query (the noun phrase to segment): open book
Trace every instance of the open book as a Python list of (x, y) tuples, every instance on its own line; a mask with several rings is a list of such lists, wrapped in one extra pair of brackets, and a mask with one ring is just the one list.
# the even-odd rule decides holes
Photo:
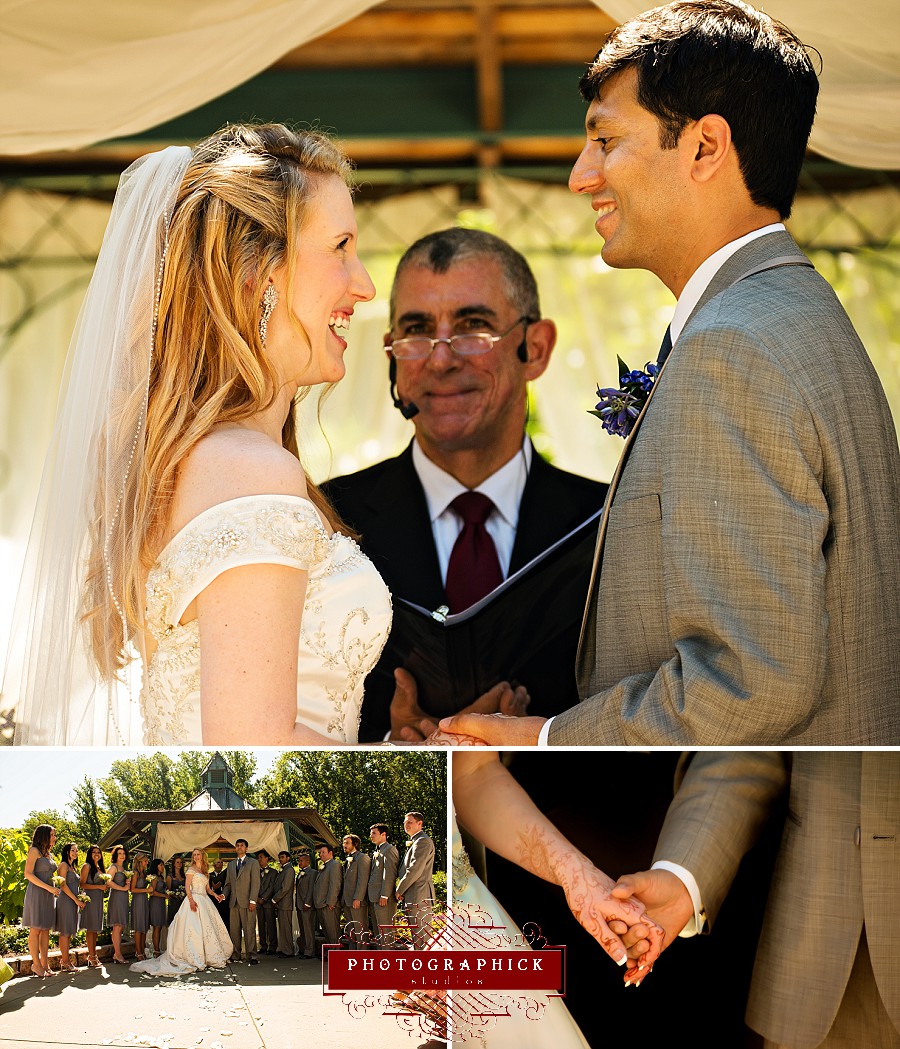
[(417, 680), (419, 705), (436, 718), (454, 713), (503, 679), (515, 684), (523, 666), (534, 663), (544, 648), (566, 631), (577, 636), (583, 616), (601, 509), (504, 581), (500, 586), (463, 612), (449, 615), (446, 606), (431, 611), (399, 597), (394, 599), (393, 626), (381, 665), (387, 667), (404, 666)]

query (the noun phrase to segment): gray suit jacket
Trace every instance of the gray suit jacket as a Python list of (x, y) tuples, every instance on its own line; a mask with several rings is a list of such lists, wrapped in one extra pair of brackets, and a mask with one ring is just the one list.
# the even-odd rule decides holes
[(765, 271), (728, 286), (750, 268), (799, 251), (788, 233), (774, 232), (744, 246), (724, 264), (690, 318), (660, 376), (639, 426), (630, 438), (607, 502), (578, 657), (580, 705), (558, 716), (550, 727), (550, 744), (713, 745), (880, 745), (900, 743), (900, 460), (893, 421), (877, 376), (847, 317), (827, 283), (810, 267), (794, 266)]
[(396, 888), (397, 895), (402, 896), (404, 904), (414, 904), (433, 899), (433, 871), (435, 851), (433, 842), (422, 830), (412, 838), (412, 843), (406, 850), (400, 868), (400, 879)]
[(316, 880), (319, 872), (310, 866), (297, 872), (295, 884), (295, 899), (296, 909), (301, 910), (308, 904), (314, 906), (314, 889)]
[(335, 858), (328, 861), (317, 875), (314, 887), (314, 903), (317, 908), (336, 905), (341, 897), (342, 874), (341, 866)]
[(283, 866), (278, 874), (278, 879), (273, 896), (273, 901), (279, 910), (292, 910), (294, 905), (294, 885), (296, 873), (294, 867), (288, 863)]
[(900, 752), (798, 751), (786, 754), (775, 752), (704, 752), (694, 755), (667, 815), (654, 858), (679, 862), (695, 876), (709, 920), (713, 923), (743, 856), (753, 843), (775, 798), (789, 784), (789, 811), (771, 887), (747, 1009), (747, 1024), (775, 1043), (811, 1049), (825, 1038), (839, 1007), (852, 968), (864, 923), (873, 972), (888, 1015), (900, 1031), (900, 895), (897, 891), (897, 872), (900, 867)]
[(246, 909), (251, 900), (258, 902), (260, 887), (260, 870), (258, 862), (254, 857), (247, 855), (244, 860), (240, 875), (237, 874), (237, 859), (228, 862), (226, 882), (229, 907), (237, 907)]
[(381, 897), (385, 896), (390, 900), (394, 898), (394, 891), (399, 863), (399, 853), (396, 847), (391, 842), (386, 842), (375, 850), (373, 855), (368, 885), (368, 899), (374, 903), (379, 903)]
[(354, 900), (365, 901), (367, 897), (367, 889), (371, 863), (369, 855), (358, 850), (348, 858), (347, 866), (344, 873), (342, 901), (347, 907), (351, 906)]
[(264, 868), (260, 868), (260, 884), (258, 898), (258, 903), (263, 904), (271, 904), (273, 896), (276, 890), (278, 881), (278, 871), (270, 865)]

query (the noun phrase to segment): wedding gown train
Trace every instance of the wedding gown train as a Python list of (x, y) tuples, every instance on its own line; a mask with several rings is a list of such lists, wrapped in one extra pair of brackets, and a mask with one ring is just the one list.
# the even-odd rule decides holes
[[(456, 1028), (453, 1043), (480, 1049), (567, 1049), (591, 1049), (561, 998), (543, 995), (536, 991), (482, 992), (475, 997), (457, 990), (455, 997)], [(497, 943), (500, 950), (531, 950), (515, 923), (474, 871), (462, 843), (454, 812), (453, 819), (452, 865), (453, 875), (453, 912), (456, 922), (468, 920), (472, 932), (465, 937), (470, 943), (470, 936), (481, 937), (477, 927), (489, 924), (503, 929), (484, 934), (485, 939)], [(469, 949), (489, 949), (486, 947), (469, 945)], [(468, 997), (473, 997), (470, 1010)]]
[(131, 971), (157, 976), (188, 974), (208, 967), (223, 968), (233, 952), (231, 937), (220, 917), (213, 901), (207, 894), (208, 877), (197, 871), (189, 871), (191, 893), (198, 910), (193, 910), (187, 897), (182, 903), (168, 931), (167, 949), (158, 957), (134, 963), (130, 967)]
[(233, 499), (211, 507), (190, 521), (165, 547), (148, 574), (146, 622), (158, 645), (147, 667), (141, 701), (145, 745), (202, 745), (200, 698), (200, 638), (198, 621), (179, 622), (190, 602), (220, 574), (232, 568), (254, 564), (279, 564), (307, 571), (308, 579), (301, 625), (298, 656), (297, 721), (341, 743), (356, 743), (365, 677), (377, 661), (391, 628), (391, 596), (379, 573), (353, 540), (339, 533), (329, 535), (314, 505), (306, 498), (288, 495), (258, 495)]

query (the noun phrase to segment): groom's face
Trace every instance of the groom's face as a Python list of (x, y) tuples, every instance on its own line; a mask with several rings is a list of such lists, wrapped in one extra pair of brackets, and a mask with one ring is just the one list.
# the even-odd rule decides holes
[(242, 858), (246, 855), (247, 847), (243, 842), (236, 843), (236, 850), (238, 858)]

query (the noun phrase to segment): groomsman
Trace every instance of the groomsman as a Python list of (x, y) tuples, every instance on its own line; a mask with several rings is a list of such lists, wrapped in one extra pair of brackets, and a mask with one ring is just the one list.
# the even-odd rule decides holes
[(319, 858), (323, 866), (315, 881), (313, 898), (317, 914), (328, 944), (337, 944), (339, 937), (339, 911), (342, 883), (342, 872), (340, 864), (335, 860), (333, 849), (328, 845), (321, 845), (318, 849)]
[(421, 949), (430, 935), (429, 920), (433, 905), (433, 873), (435, 849), (433, 841), (423, 832), (424, 814), (415, 811), (405, 814), (404, 829), (410, 838), (400, 868), (400, 878), (396, 890), (397, 902), (403, 905), (404, 913), (413, 929), (413, 937), (416, 948)]
[(382, 926), (392, 925), (396, 908), (395, 886), (399, 862), (398, 848), (387, 840), (388, 828), (386, 824), (380, 823), (371, 826), (369, 834), (370, 840), (376, 847), (372, 857), (367, 892), (369, 902), (370, 927), (374, 936), (381, 942), (383, 934)]
[(315, 938), (316, 912), (314, 902), (314, 887), (319, 872), (310, 866), (310, 855), (306, 852), (301, 852), (298, 857), (298, 871), (295, 883), (295, 901), (299, 933), (297, 943), (299, 953), (305, 958), (312, 958), (315, 954)]
[(342, 840), (342, 847), (347, 858), (344, 876), (342, 901), (343, 905), (343, 923), (357, 922), (361, 925), (356, 936), (361, 935), (362, 931), (368, 928), (368, 883), (371, 864), (371, 858), (359, 850), (361, 838), (354, 834), (347, 834)]
[(259, 964), (256, 953), (257, 909), (260, 881), (260, 865), (253, 856), (247, 855), (248, 843), (243, 837), (235, 842), (237, 858), (228, 862), (226, 886), (230, 909), (230, 930), (234, 951), (234, 960), (240, 960), (242, 935), (246, 961), (252, 965)]
[(225, 900), (221, 902), (215, 900), (215, 905), (221, 919), (227, 928), (229, 921), (229, 908), (227, 896), (227, 888), (226, 884), (227, 876), (222, 859), (218, 859), (214, 861), (213, 869), (210, 873), (209, 878), (210, 885), (217, 894), (226, 896)]
[(277, 855), (281, 867), (273, 896), (273, 900), (277, 913), (278, 955), (285, 957), (294, 957), (294, 948), (292, 926), (294, 903), (294, 891), (295, 873), (289, 853), (283, 850)]
[(278, 872), (269, 864), (270, 858), (266, 850), (262, 848), (256, 855), (260, 868), (260, 883), (257, 918), (260, 954), (277, 954), (277, 939), (276, 910), (273, 897), (278, 881)]

